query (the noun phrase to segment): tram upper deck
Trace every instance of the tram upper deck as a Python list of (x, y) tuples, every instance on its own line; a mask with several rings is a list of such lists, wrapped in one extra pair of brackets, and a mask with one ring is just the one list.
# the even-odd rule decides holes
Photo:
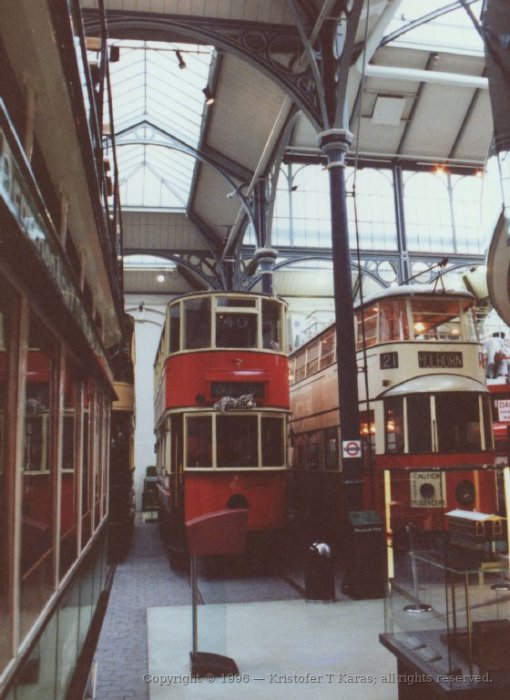
[(184, 296), (169, 303), (155, 364), (156, 421), (168, 409), (187, 406), (201, 408), (212, 404), (224, 396), (236, 397), (252, 393), (258, 405), (288, 407), (288, 382), (285, 329), (286, 304), (281, 300), (254, 294), (234, 292), (212, 292)]

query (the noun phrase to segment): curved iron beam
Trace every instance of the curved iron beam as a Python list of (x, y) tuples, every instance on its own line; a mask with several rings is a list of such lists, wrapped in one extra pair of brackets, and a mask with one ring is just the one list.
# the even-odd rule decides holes
[(127, 248), (124, 252), (124, 256), (126, 257), (130, 255), (152, 255), (170, 260), (178, 265), (183, 267), (195, 274), (203, 280), (207, 286), (211, 286), (215, 289), (221, 289), (214, 279), (209, 277), (195, 266), (188, 262), (178, 255), (164, 251), (159, 250), (151, 250), (147, 252), (150, 249), (142, 248)]
[[(309, 66), (296, 70), (298, 61), (304, 49), (299, 34), (292, 25), (276, 25), (254, 22), (244, 22), (177, 15), (109, 10), (107, 14), (109, 36), (147, 38), (173, 42), (180, 36), (188, 37), (201, 42), (205, 42), (237, 56), (261, 71), (282, 88), (308, 117), (318, 130), (324, 128), (319, 104), (318, 87)], [(82, 12), (87, 33), (97, 32), (98, 25), (97, 12), (84, 8)], [(272, 57), (277, 54), (290, 56), (286, 64)]]
[[(332, 255), (304, 255), (302, 256), (288, 259), (274, 265), (273, 272), (284, 267), (289, 266), (297, 262), (312, 260), (323, 260), (332, 261)], [(383, 280), (374, 273), (360, 266), (356, 263), (352, 263), (351, 268), (359, 273), (366, 275), (384, 287), (389, 287), (388, 283)], [(246, 289), (251, 290), (261, 279), (262, 275), (258, 274), (247, 286)]]

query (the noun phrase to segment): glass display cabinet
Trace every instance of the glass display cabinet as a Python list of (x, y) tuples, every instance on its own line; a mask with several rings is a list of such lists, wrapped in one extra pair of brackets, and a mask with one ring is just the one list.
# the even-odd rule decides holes
[(387, 593), (385, 600), (385, 629), (379, 641), (397, 657), (399, 700), (420, 700), (442, 698), (464, 698), (471, 700), (501, 700), (510, 698), (510, 577), (509, 536), (506, 517), (510, 492), (510, 469), (500, 468), (408, 470), (386, 470), (381, 476), (379, 487), (384, 491), (388, 570)]

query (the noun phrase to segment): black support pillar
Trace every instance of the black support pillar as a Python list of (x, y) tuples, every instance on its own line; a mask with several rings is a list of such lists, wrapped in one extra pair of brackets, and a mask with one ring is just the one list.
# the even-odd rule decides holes
[[(345, 155), (352, 140), (352, 134), (346, 129), (329, 129), (318, 134), (319, 144), (327, 159), (327, 168), (329, 173), (332, 238), (332, 249), (336, 324), (339, 402), (341, 441), (343, 448), (347, 445), (353, 447), (359, 444), (360, 438), (358, 395), (358, 376), (355, 342), (352, 285), (352, 271), (348, 231), (347, 198), (345, 179)], [(361, 510), (363, 506), (363, 483), (362, 460), (360, 456), (342, 457), (342, 475), (345, 511)]]

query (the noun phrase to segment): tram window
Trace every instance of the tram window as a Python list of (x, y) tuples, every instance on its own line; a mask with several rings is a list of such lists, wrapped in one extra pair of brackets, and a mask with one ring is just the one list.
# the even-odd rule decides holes
[(320, 368), (322, 369), (330, 365), (334, 362), (335, 332), (335, 328), (331, 328), (321, 339), (320, 344)]
[(296, 361), (295, 357), (291, 357), (293, 358), (289, 358), (289, 384), (292, 385), (295, 383), (295, 369)]
[(217, 307), (244, 308), (256, 308), (256, 300), (238, 297), (220, 297), (222, 296), (216, 298), (216, 303)]
[[(294, 464), (297, 469), (304, 469), (306, 466), (306, 444), (297, 444), (295, 448), (295, 460)], [(297, 439), (302, 439), (301, 437)]]
[(370, 410), (371, 411), (366, 411), (360, 412), (360, 435), (368, 450), (367, 442), (370, 440), (370, 447), (373, 455), (375, 451), (375, 434), (374, 411)]
[(463, 330), (463, 339), (467, 341), (478, 341), (478, 332), (474, 309), (470, 307), (465, 309), (462, 314)]
[(279, 351), (282, 347), (281, 306), (278, 302), (270, 300), (262, 300), (262, 338), (263, 348)]
[(253, 348), (257, 347), (257, 316), (252, 313), (242, 313), (227, 312), (216, 314), (216, 347), (221, 348)]
[(328, 428), (325, 432), (325, 466), (326, 470), (334, 470), (338, 469), (339, 465), (338, 445), (337, 430), (336, 428)]
[(77, 553), (76, 503), (75, 472), (76, 428), (76, 415), (78, 406), (79, 386), (75, 370), (67, 360), (65, 373), (62, 453), (61, 498), (60, 510), (61, 514), (60, 531), (61, 544), (60, 563), (60, 570), (61, 576), (66, 572), (71, 564), (75, 560)]
[(408, 450), (411, 453), (427, 453), (432, 451), (431, 414), (430, 396), (426, 394), (407, 395), (406, 402), (407, 402)]
[(11, 434), (9, 428), (16, 411), (9, 411), (9, 382), (15, 381), (17, 364), (15, 350), (17, 344), (15, 320), (18, 316), (18, 300), (0, 283), (0, 666), (2, 670), (11, 657), (12, 611), (9, 604), (10, 592), (9, 582), (12, 578), (12, 552), (10, 546), (12, 542), (12, 520), (9, 516), (8, 503), (13, 501), (13, 493), (6, 490), (9, 484), (8, 474), (12, 473), (12, 465), (9, 461)]
[(184, 311), (184, 323), (185, 327), (184, 334), (184, 349), (197, 349), (210, 347), (211, 343), (210, 330), (210, 298), (197, 298), (183, 301)]
[(94, 413), (94, 437), (93, 441), (94, 461), (95, 468), (94, 471), (93, 497), (94, 503), (94, 527), (98, 527), (100, 520), (101, 479), (103, 464), (102, 456), (104, 436), (104, 399), (101, 393), (98, 392), (96, 396), (96, 409)]
[(212, 416), (188, 416), (186, 420), (187, 441), (186, 444), (187, 449), (186, 454), (186, 466), (189, 468), (195, 468), (212, 467)]
[(320, 465), (319, 461), (320, 457), (319, 445), (317, 442), (313, 442), (307, 444), (307, 450), (306, 467), (311, 470), (315, 470), (319, 469)]
[(306, 353), (305, 349), (302, 349), (295, 359), (295, 366), (294, 383), (299, 381), (305, 378), (305, 365)]
[(320, 346), (319, 341), (315, 341), (308, 346), (306, 358), (306, 376), (309, 376), (319, 370), (319, 354)]
[(171, 354), (180, 350), (180, 303), (170, 306), (169, 314), (170, 334), (170, 346), (169, 350)]
[(403, 408), (403, 399), (399, 397), (386, 398), (384, 402), (385, 426), (385, 438), (386, 452), (391, 453), (401, 453), (404, 449), (404, 431)]
[(479, 406), (479, 394), (464, 392), (437, 394), (435, 398), (438, 441), (438, 451), (443, 452), (451, 452), (473, 450), (481, 450), (481, 443)]
[(425, 298), (412, 298), (412, 310), (414, 334), (417, 340), (434, 341), (455, 341), (473, 339), (463, 337), (460, 320), (460, 307), (458, 299)]
[(360, 311), (356, 314), (357, 330), (357, 337), (356, 350), (362, 350), (364, 342), (367, 347), (376, 344), (377, 340), (377, 322), (378, 312), (377, 307), (372, 307), (363, 310), (363, 315)]
[(29, 328), (25, 399), (25, 429), (23, 437), (24, 455), (24, 470), (22, 482), (23, 508), (21, 539), (21, 626), (23, 635), (29, 629), (53, 590), (53, 519), (54, 513), (53, 492), (53, 481), (50, 475), (53, 454), (51, 437), (54, 433), (54, 394), (57, 377), (56, 346), (34, 317), (30, 315)]
[(91, 535), (91, 515), (90, 492), (91, 458), (92, 452), (90, 449), (91, 429), (90, 431), (91, 417), (91, 413), (93, 406), (93, 393), (91, 383), (85, 385), (83, 409), (83, 434), (82, 457), (82, 547), (87, 543)]
[(257, 416), (235, 415), (218, 416), (216, 420), (217, 466), (225, 468), (229, 467), (244, 468), (255, 467), (259, 466), (258, 453), (258, 425)]
[(409, 329), (406, 302), (403, 300), (393, 300), (390, 299), (379, 302), (379, 309), (380, 322), (379, 335), (379, 342), (400, 341), (409, 339)]
[(262, 466), (267, 467), (274, 467), (284, 465), (284, 460), (283, 419), (280, 417), (262, 417), (261, 421), (262, 441)]
[(72, 471), (75, 467), (75, 424), (76, 402), (76, 395), (78, 388), (73, 375), (68, 369), (66, 372), (66, 385), (64, 393), (63, 439), (62, 452), (62, 469), (66, 471)]

